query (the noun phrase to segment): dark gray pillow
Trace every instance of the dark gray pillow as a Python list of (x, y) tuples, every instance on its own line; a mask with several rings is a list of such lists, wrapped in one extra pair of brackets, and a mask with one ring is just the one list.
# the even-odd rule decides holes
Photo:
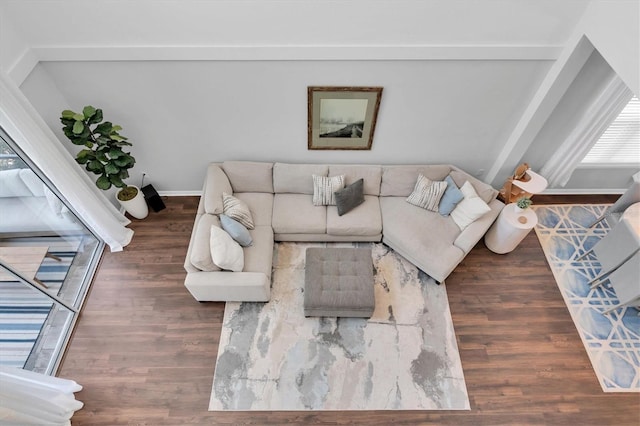
[(334, 193), (338, 212), (340, 217), (364, 202), (363, 185), (364, 183), (362, 178)]

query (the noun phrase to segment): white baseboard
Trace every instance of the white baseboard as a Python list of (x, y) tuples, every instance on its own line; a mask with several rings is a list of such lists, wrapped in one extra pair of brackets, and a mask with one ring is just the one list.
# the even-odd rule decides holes
[(201, 196), (203, 191), (200, 190), (196, 191), (158, 191), (159, 196), (167, 196), (171, 197), (176, 196)]
[(545, 195), (600, 195), (619, 194), (623, 194), (627, 189), (610, 188), (608, 189), (547, 189), (540, 194)]
[[(540, 194), (545, 195), (596, 195), (619, 194), (623, 194), (627, 189), (609, 188), (611, 189), (547, 189)], [(176, 196), (201, 196), (203, 191), (199, 190), (200, 191), (158, 191), (158, 195), (171, 197)]]

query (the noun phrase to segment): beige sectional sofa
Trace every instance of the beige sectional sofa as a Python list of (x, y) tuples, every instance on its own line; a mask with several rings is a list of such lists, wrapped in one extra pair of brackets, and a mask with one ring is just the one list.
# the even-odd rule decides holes
[[(220, 164), (209, 164), (185, 263), (187, 274), (185, 285), (198, 301), (268, 301), (270, 296), (270, 282), (274, 241), (317, 241), (334, 242), (355, 241), (383, 242), (440, 283), (448, 276), (486, 232), (504, 206), (496, 197), (498, 193), (495, 189), (452, 165), (335, 165), (229, 161)], [(406, 200), (413, 190), (419, 173), (434, 181), (442, 180), (449, 174), (459, 188), (468, 180), (483, 201), (489, 205), (490, 211), (461, 231), (452, 218), (409, 204)], [(220, 226), (218, 215), (223, 212), (222, 196), (225, 192), (245, 202), (251, 211), (255, 226), (250, 232), (254, 244), (244, 248), (244, 267), (242, 272), (221, 271), (213, 262), (209, 246), (211, 226)], [(314, 189), (312, 175), (329, 176), (345, 175), (345, 186), (363, 178), (365, 202), (343, 216), (338, 215), (336, 206), (315, 206), (312, 201)]]

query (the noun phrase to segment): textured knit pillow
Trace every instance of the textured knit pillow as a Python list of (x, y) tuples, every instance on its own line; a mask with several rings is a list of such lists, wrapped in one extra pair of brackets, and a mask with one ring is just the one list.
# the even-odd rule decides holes
[(210, 245), (212, 259), (215, 265), (224, 270), (229, 270), (235, 272), (241, 272), (244, 267), (244, 253), (242, 247), (224, 230), (214, 225), (211, 226)]
[(440, 201), (438, 209), (439, 213), (444, 216), (448, 216), (453, 210), (459, 202), (463, 200), (464, 196), (450, 176), (445, 177), (445, 182), (447, 182), (447, 187)]
[(440, 200), (444, 193), (447, 187), (447, 183), (444, 181), (432, 181), (420, 173), (417, 180), (413, 191), (406, 200), (409, 203), (431, 211), (438, 211), (438, 207)]
[(335, 192), (335, 197), (338, 214), (340, 216), (348, 212), (364, 202), (364, 183), (363, 179), (360, 179), (355, 182), (340, 190)]
[(312, 175), (314, 187), (313, 204), (317, 206), (336, 205), (334, 193), (344, 187), (344, 175), (340, 175), (331, 177)]
[(464, 196), (464, 198), (455, 208), (451, 213), (451, 217), (461, 230), (463, 230), (476, 220), (488, 213), (491, 209), (478, 195), (471, 183), (467, 181), (460, 189)]
[(223, 191), (223, 213), (229, 217), (239, 222), (248, 229), (254, 229), (253, 219), (248, 205), (241, 200)]

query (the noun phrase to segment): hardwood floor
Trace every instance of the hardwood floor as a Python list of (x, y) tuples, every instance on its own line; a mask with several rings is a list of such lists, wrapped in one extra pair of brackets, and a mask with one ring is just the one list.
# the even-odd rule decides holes
[[(185, 273), (182, 267), (198, 201), (198, 197), (173, 197), (165, 199), (166, 209), (132, 225), (136, 232), (133, 242), (121, 253), (105, 253), (58, 376), (74, 379), (85, 387), (76, 397), (86, 405), (72, 419), (74, 425), (288, 424), (357, 424), (378, 425), (401, 424), (499, 425), (503, 424), (570, 425), (640, 425), (640, 394), (603, 393), (534, 233), (530, 234), (514, 252), (506, 255), (495, 255), (480, 242), (446, 281), (447, 290), (471, 405), (471, 411), (277, 412), (207, 412), (224, 307), (224, 303), (197, 303), (183, 285)], [(590, 202), (613, 202), (618, 196), (548, 197), (536, 197), (536, 203)]]

